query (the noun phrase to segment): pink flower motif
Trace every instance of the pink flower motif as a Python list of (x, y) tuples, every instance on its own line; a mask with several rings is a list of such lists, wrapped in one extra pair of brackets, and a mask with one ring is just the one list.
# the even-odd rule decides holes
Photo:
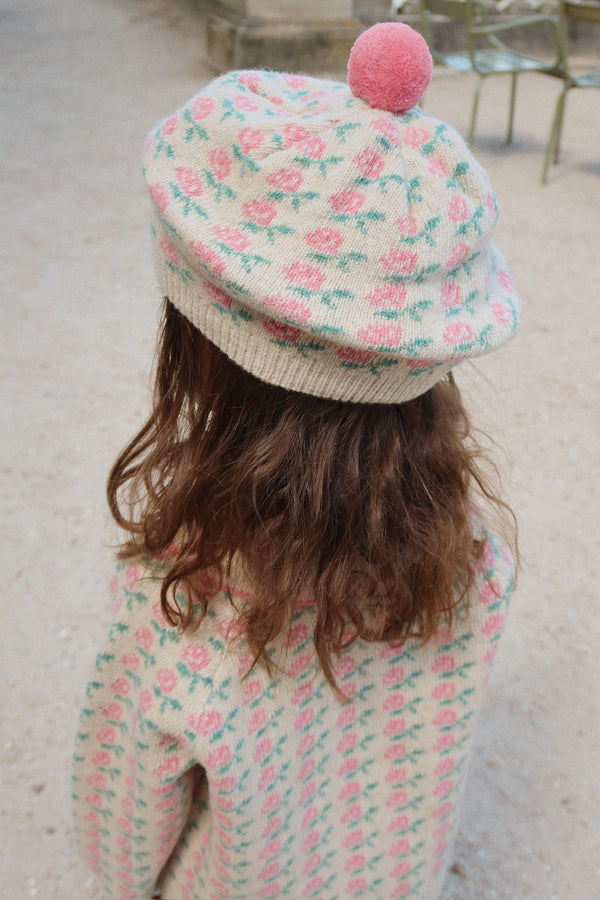
[(312, 310), (304, 304), (295, 299), (282, 296), (270, 296), (264, 298), (265, 305), (270, 309), (288, 319), (300, 324), (306, 323), (312, 314)]
[(454, 789), (454, 783), (451, 778), (446, 778), (445, 780), (440, 782), (436, 787), (433, 793), (435, 797), (443, 797), (447, 794), (451, 794)]
[(455, 223), (467, 221), (469, 215), (468, 206), (463, 196), (455, 194), (451, 196), (448, 205), (448, 216), (450, 220)]
[(447, 166), (444, 161), (439, 158), (430, 161), (428, 167), (429, 172), (434, 175), (440, 178), (445, 178), (449, 175)]
[(441, 306), (447, 309), (455, 308), (461, 305), (462, 297), (460, 288), (457, 284), (451, 283), (443, 283), (441, 294)]
[(238, 110), (252, 112), (257, 112), (260, 108), (259, 104), (254, 100), (244, 95), (239, 95), (234, 98), (234, 105)]
[(272, 750), (272, 743), (269, 738), (265, 738), (259, 742), (255, 749), (254, 756), (254, 762), (259, 765), (268, 757)]
[(377, 178), (381, 173), (384, 167), (384, 160), (380, 153), (371, 148), (367, 148), (354, 157), (354, 162), (359, 170), (366, 178), (373, 179)]
[(388, 827), (389, 832), (400, 832), (405, 831), (409, 828), (411, 823), (409, 817), (406, 815), (397, 815), (392, 821)]
[(514, 291), (514, 283), (509, 273), (504, 270), (501, 270), (498, 275), (498, 281), (502, 287), (509, 291)]
[(402, 235), (415, 236), (418, 232), (418, 227), (415, 218), (411, 215), (408, 215), (397, 218), (396, 225), (401, 233)]
[(238, 82), (246, 87), (254, 93), (258, 93), (262, 86), (262, 79), (256, 72), (243, 72), (238, 78)]
[(336, 725), (337, 729), (342, 729), (355, 721), (355, 717), (356, 713), (354, 707), (347, 706), (343, 709), (338, 718)]
[(451, 812), (453, 807), (451, 802), (447, 801), (434, 810), (433, 815), (438, 819), (442, 818), (446, 816)]
[(158, 184), (149, 186), (149, 191), (152, 201), (162, 216), (169, 204), (169, 198), (165, 188)]
[(206, 761), (209, 768), (219, 770), (223, 768), (231, 762), (231, 752), (229, 746), (226, 744), (222, 744), (208, 754)]
[(394, 694), (386, 698), (384, 705), (384, 710), (388, 711), (393, 710), (401, 709), (405, 704), (405, 699), (403, 693)]
[(357, 804), (352, 804), (341, 817), (342, 824), (346, 824), (360, 820), (362, 814), (361, 807)]
[(411, 867), (409, 862), (405, 860), (401, 860), (393, 869), (391, 874), (393, 879), (394, 878), (404, 877), (410, 873)]
[(328, 255), (334, 255), (338, 250), (344, 241), (344, 237), (338, 230), (327, 227), (320, 227), (306, 234), (306, 240), (310, 247), (315, 250), (320, 251)]
[(482, 628), (482, 634), (489, 636), (494, 636), (502, 632), (504, 625), (504, 616), (501, 614), (491, 615)]
[(451, 826), (449, 822), (444, 822), (437, 827), (433, 834), (433, 839), (438, 840), (444, 836), (449, 831)]
[(403, 131), (402, 138), (403, 144), (415, 148), (419, 148), (429, 140), (431, 136), (425, 129), (414, 126), (407, 126)]
[(451, 734), (446, 734), (440, 736), (436, 741), (434, 745), (434, 751), (437, 752), (444, 750), (453, 748), (455, 744), (455, 737)]
[(388, 737), (392, 737), (396, 735), (402, 734), (406, 729), (406, 724), (404, 718), (394, 718), (389, 721), (386, 725), (384, 729), (384, 734)]
[(271, 764), (262, 769), (259, 781), (259, 789), (263, 791), (275, 782), (277, 778), (277, 773), (274, 765)]
[(165, 694), (170, 693), (176, 686), (177, 682), (177, 678), (174, 672), (169, 669), (164, 668), (158, 670), (156, 674), (156, 679), (161, 690)]
[(435, 659), (431, 666), (432, 671), (436, 673), (443, 672), (453, 672), (456, 667), (456, 663), (454, 657), (449, 655), (443, 655)]
[(388, 746), (384, 754), (384, 757), (389, 760), (400, 760), (405, 758), (406, 754), (406, 745), (402, 742), (394, 742)]
[(242, 251), (248, 247), (251, 242), (248, 236), (237, 229), (221, 226), (213, 226), (213, 232), (216, 237), (220, 239), (226, 246), (233, 250)]
[(499, 323), (504, 325), (510, 323), (512, 317), (510, 311), (506, 307), (499, 303), (494, 303), (489, 306), (495, 319)]
[(210, 660), (210, 656), (206, 647), (199, 643), (193, 643), (186, 646), (182, 652), (182, 658), (191, 672), (196, 673), (200, 671), (207, 666)]
[(288, 280), (296, 284), (298, 284), (310, 290), (318, 290), (326, 279), (325, 274), (317, 268), (308, 264), (296, 263), (292, 263), (291, 265), (283, 267), (283, 271)]
[(95, 773), (88, 778), (87, 783), (98, 790), (104, 790), (106, 787), (106, 779), (104, 775), (100, 773)]
[(404, 248), (390, 251), (384, 256), (379, 259), (385, 270), (396, 274), (409, 275), (413, 273), (418, 261), (418, 254), (409, 250)]
[(89, 794), (84, 798), (87, 804), (101, 809), (103, 800), (102, 795), (95, 792)]
[(272, 203), (265, 201), (253, 200), (243, 204), (242, 210), (245, 217), (256, 224), (263, 226), (268, 226), (271, 222), (277, 213), (277, 209)]
[(312, 734), (309, 733), (304, 735), (300, 741), (297, 751), (297, 756), (300, 757), (304, 756), (314, 746), (315, 740)]
[(350, 732), (350, 733), (344, 736), (338, 743), (336, 748), (338, 752), (343, 754), (352, 749), (356, 746), (357, 742), (357, 736), (354, 732)]
[[(178, 774), (180, 767), (180, 762), (177, 755), (173, 755), (168, 757), (158, 766), (154, 769), (154, 774), (160, 778), (167, 778)], [(179, 813), (176, 810), (173, 817), (178, 818)]]
[(355, 896), (365, 896), (368, 889), (368, 885), (366, 880), (363, 876), (352, 878), (348, 884), (348, 891), (350, 895)]
[(243, 153), (246, 154), (255, 149), (259, 148), (264, 141), (264, 134), (259, 129), (247, 127), (240, 131), (238, 138), (240, 147)]
[(450, 709), (442, 709), (433, 719), (433, 724), (437, 727), (448, 727), (455, 724), (457, 717), (455, 711)]
[(397, 790), (392, 792), (388, 797), (386, 803), (388, 807), (395, 808), (404, 807), (408, 801), (408, 795), (406, 791), (401, 790)]
[(339, 800), (342, 801), (355, 798), (359, 796), (360, 792), (360, 784), (356, 781), (352, 781), (345, 784), (340, 792), (339, 796)]
[(274, 856), (278, 855), (281, 849), (281, 838), (276, 838), (269, 843), (263, 850), (260, 855), (260, 859), (269, 859)]
[(358, 330), (358, 336), (364, 343), (372, 346), (397, 347), (401, 342), (403, 335), (402, 328), (396, 325), (388, 324), (373, 324)]
[(303, 126), (292, 123), (285, 126), (283, 130), (283, 134), (285, 146), (288, 147), (296, 143), (307, 140), (310, 136), (309, 131)]
[(206, 118), (214, 110), (216, 106), (215, 102), (212, 98), (204, 96), (200, 96), (192, 103), (192, 115), (195, 120), (200, 120)]
[(450, 271), (456, 268), (468, 259), (471, 253), (471, 247), (465, 242), (458, 242), (455, 246), (449, 259), (446, 265), (446, 269)]
[(276, 172), (272, 173), (267, 176), (267, 181), (274, 189), (283, 191), (285, 193), (295, 193), (303, 183), (304, 177), (301, 171), (291, 168), (282, 168)]
[(258, 679), (254, 679), (245, 682), (242, 692), (242, 697), (244, 705), (247, 705), (260, 696), (262, 692), (260, 682)]
[(146, 714), (152, 705), (152, 693), (148, 690), (143, 690), (140, 694), (139, 703), (142, 714)]
[(203, 242), (197, 241), (192, 241), (190, 245), (192, 250), (199, 261), (202, 264), (212, 273), (218, 277), (222, 275), (226, 267), (225, 261), (213, 249)]
[(118, 703), (114, 702), (107, 705), (102, 711), (102, 715), (108, 719), (119, 722), (122, 717), (122, 708)]
[(446, 758), (437, 765), (434, 770), (434, 774), (438, 775), (438, 776), (442, 775), (447, 774), (453, 770), (455, 766), (455, 760), (452, 758)]
[(122, 696), (126, 696), (130, 690), (130, 684), (127, 678), (121, 677), (112, 682), (110, 686), (113, 692)]
[(309, 653), (304, 653), (295, 658), (290, 666), (289, 673), (294, 678), (298, 677), (309, 669), (311, 664), (311, 657)]
[(135, 638), (139, 646), (141, 646), (147, 653), (153, 644), (154, 636), (150, 628), (144, 626), (143, 628), (137, 629), (135, 633)]
[(387, 773), (385, 780), (387, 784), (394, 785), (400, 784), (406, 781), (407, 775), (406, 770), (402, 767), (393, 769)]
[(355, 757), (351, 756), (346, 758), (338, 770), (338, 776), (343, 779), (347, 778), (355, 773), (358, 767), (358, 761)]
[(330, 205), (333, 211), (339, 214), (355, 214), (361, 209), (365, 202), (365, 197), (360, 191), (354, 190), (346, 190), (334, 195), (329, 198)]
[(96, 766), (108, 767), (111, 763), (111, 758), (109, 753), (105, 751), (99, 751), (92, 756), (92, 763)]
[(407, 289), (403, 287), (395, 285), (387, 285), (374, 289), (366, 298), (367, 302), (374, 307), (397, 308), (401, 308), (406, 298)]
[(96, 737), (99, 742), (112, 745), (115, 741), (116, 737), (116, 732), (114, 728), (109, 726), (104, 726), (96, 733)]
[(283, 74), (281, 77), (288, 86), (293, 89), (299, 89), (307, 85), (306, 77), (300, 75), (292, 74)]
[(394, 145), (399, 145), (400, 140), (397, 127), (391, 119), (385, 117), (381, 117), (372, 122), (372, 126), (380, 133), (384, 135), (388, 142)]
[(452, 699), (455, 695), (455, 686), (453, 682), (449, 681), (445, 681), (437, 685), (432, 692), (432, 698), (437, 700), (446, 699)]
[(306, 708), (300, 712), (296, 719), (294, 723), (294, 729), (297, 731), (303, 729), (311, 723), (313, 719), (313, 712), (311, 708)]
[(308, 628), (304, 625), (294, 625), (291, 629), (286, 642), (287, 649), (294, 649), (305, 643), (308, 638)]
[(390, 896), (392, 900), (396, 900), (399, 898), (405, 897), (409, 895), (411, 891), (411, 886), (409, 882), (404, 881), (399, 883), (398, 885), (394, 887)]
[(223, 148), (216, 148), (210, 151), (209, 158), (210, 165), (215, 178), (220, 181), (228, 177), (231, 171), (231, 162), (228, 151)]
[(178, 119), (178, 115), (173, 115), (164, 122), (161, 128), (161, 135), (166, 136), (171, 135), (174, 131), (177, 125)]
[(408, 840), (404, 838), (401, 838), (393, 843), (390, 849), (390, 854), (393, 856), (400, 856), (406, 854), (410, 851), (410, 844)]
[(298, 152), (312, 159), (317, 160), (322, 158), (326, 148), (325, 142), (320, 137), (311, 137), (300, 142), (297, 146)]
[(363, 853), (357, 853), (349, 856), (346, 861), (344, 867), (345, 871), (350, 872), (358, 871), (364, 867), (366, 863), (366, 859)]
[(302, 849), (306, 852), (313, 850), (318, 844), (321, 837), (320, 833), (317, 829), (313, 829), (307, 833), (302, 844)]
[(203, 189), (199, 174), (190, 168), (181, 166), (176, 169), (176, 177), (179, 183), (187, 195), (194, 196), (202, 195)]
[(472, 328), (469, 324), (462, 322), (456, 322), (446, 326), (443, 333), (443, 339), (446, 344), (453, 345), (460, 345), (472, 341), (474, 337), (474, 333)]
[(225, 309), (229, 309), (232, 303), (231, 298), (226, 292), (209, 282), (203, 282), (203, 288), (208, 296), (216, 303)]
[(261, 815), (266, 817), (270, 815), (273, 811), (277, 809), (280, 803), (281, 799), (279, 793), (275, 791), (275, 792), (270, 793), (264, 802), (261, 808)]
[(372, 351), (360, 350), (356, 348), (348, 347), (339, 347), (335, 354), (344, 362), (354, 363), (360, 365), (367, 365), (372, 360), (375, 355)]
[(162, 238), (160, 242), (160, 246), (163, 253), (167, 260), (173, 264), (171, 265), (178, 266), (180, 262), (179, 256), (170, 243), (166, 238)]
[(402, 681), (404, 677), (404, 668), (401, 666), (393, 666), (387, 671), (383, 677), (383, 684), (387, 686), (398, 682)]

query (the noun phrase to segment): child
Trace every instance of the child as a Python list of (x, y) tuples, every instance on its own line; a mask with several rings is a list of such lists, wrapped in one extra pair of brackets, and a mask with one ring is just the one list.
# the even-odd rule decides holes
[(349, 60), (349, 85), (265, 71), (233, 72), (216, 80), (151, 133), (144, 151), (145, 176), (152, 201), (154, 250), (165, 303), (152, 414), (115, 463), (107, 485), (112, 515), (126, 533), (113, 582), (117, 614), (88, 690), (75, 752), (74, 804), (81, 849), (111, 899), (220, 900), (438, 897), (451, 854), (477, 708), (502, 627), (513, 578), (512, 560), (472, 506), (475, 489), (500, 510), (476, 463), (480, 455), (450, 369), (458, 362), (502, 346), (518, 328), (519, 304), (506, 264), (491, 240), (498, 210), (488, 179), (455, 131), (415, 107), (431, 76), (431, 59), (423, 40), (405, 25), (382, 24), (361, 35)]

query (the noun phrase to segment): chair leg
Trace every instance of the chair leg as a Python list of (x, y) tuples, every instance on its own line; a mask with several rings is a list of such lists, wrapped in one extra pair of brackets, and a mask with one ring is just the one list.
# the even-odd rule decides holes
[(469, 144), (472, 145), (474, 140), (475, 128), (478, 110), (481, 89), (483, 82), (484, 76), (480, 74), (474, 95), (471, 120), (469, 134)]
[(567, 86), (563, 91), (559, 99), (559, 106), (557, 110), (557, 123), (554, 150), (554, 161), (556, 165), (559, 160), (560, 147), (566, 102), (566, 98), (569, 87)]
[(566, 95), (568, 87), (564, 87), (558, 99), (548, 141), (546, 150), (542, 178), (542, 183), (547, 183), (547, 176), (551, 158), (554, 154), (554, 162), (558, 162), (558, 147), (559, 141)]
[(512, 144), (514, 118), (516, 94), (517, 82), (517, 74), (515, 71), (511, 76), (511, 87), (510, 102), (509, 121), (507, 137), (507, 144)]

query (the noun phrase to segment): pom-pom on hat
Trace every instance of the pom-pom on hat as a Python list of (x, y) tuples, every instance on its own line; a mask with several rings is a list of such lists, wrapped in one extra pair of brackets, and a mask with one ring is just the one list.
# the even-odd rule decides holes
[(490, 239), (497, 220), (497, 203), (487, 176), (454, 128), (422, 112), (417, 106), (431, 74), (431, 59), (422, 38), (405, 25), (385, 22), (359, 36), (349, 61), (349, 85), (300, 75), (258, 71), (231, 72), (215, 80), (151, 132), (144, 150), (144, 172), (153, 206), (152, 229), (158, 275), (163, 292), (185, 316), (234, 361), (260, 379), (293, 390), (346, 401), (396, 404), (425, 392), (461, 360), (487, 353), (507, 342), (519, 325), (519, 302), (507, 264)]

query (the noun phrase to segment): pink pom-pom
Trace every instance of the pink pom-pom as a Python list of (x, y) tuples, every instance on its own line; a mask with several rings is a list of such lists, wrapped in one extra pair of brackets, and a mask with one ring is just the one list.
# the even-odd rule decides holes
[(348, 83), (354, 95), (364, 99), (370, 106), (396, 113), (405, 112), (415, 106), (422, 98), (431, 80), (433, 61), (426, 42), (422, 36), (408, 25), (401, 23), (378, 23), (361, 34), (356, 41), (351, 51), (348, 64)]

